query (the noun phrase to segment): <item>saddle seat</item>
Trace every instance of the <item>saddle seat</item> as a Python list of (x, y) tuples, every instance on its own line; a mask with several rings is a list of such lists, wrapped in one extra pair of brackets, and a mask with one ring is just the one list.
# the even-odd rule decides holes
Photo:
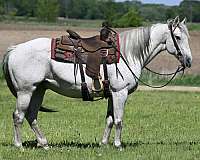
[(71, 30), (67, 30), (67, 31), (69, 34), (69, 38), (70, 38), (74, 40), (78, 42), (76, 42), (75, 43), (79, 42), (77, 43), (79, 43), (81, 44), (81, 48), (82, 47), (87, 51), (94, 52), (100, 49), (101, 47), (101, 49), (104, 48), (111, 48), (111, 46), (106, 42), (101, 40), (99, 35), (93, 36), (94, 37), (83, 38), (77, 33)]

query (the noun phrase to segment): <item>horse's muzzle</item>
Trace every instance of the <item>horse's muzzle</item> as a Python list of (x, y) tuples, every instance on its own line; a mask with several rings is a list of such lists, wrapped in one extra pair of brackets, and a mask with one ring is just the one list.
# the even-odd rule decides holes
[(181, 64), (184, 68), (190, 68), (192, 64), (192, 59), (190, 57), (178, 56), (177, 57)]
[(185, 61), (185, 66), (189, 68), (192, 66), (192, 59), (188, 57), (187, 57)]

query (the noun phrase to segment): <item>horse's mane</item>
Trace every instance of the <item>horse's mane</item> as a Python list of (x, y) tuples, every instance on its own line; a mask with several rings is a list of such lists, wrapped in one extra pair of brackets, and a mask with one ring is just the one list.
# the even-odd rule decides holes
[(128, 61), (134, 61), (132, 60), (137, 59), (141, 62), (142, 60), (143, 62), (146, 56), (147, 58), (149, 51), (150, 36), (151, 30), (151, 26), (149, 27), (141, 27), (137, 28), (127, 31), (123, 32), (121, 37), (123, 41), (121, 42), (125, 45), (122, 45), (122, 51), (124, 52), (123, 54)]

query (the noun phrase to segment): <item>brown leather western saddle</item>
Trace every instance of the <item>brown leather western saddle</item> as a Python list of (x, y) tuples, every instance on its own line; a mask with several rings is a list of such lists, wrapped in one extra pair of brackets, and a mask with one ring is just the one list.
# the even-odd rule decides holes
[[(93, 98), (89, 92), (85, 80), (85, 76), (83, 68), (83, 64), (86, 64), (86, 69), (85, 71), (87, 76), (91, 77), (93, 80), (93, 86), (92, 90), (95, 92), (99, 92), (103, 90), (104, 96), (106, 98), (110, 96), (109, 86), (109, 82), (107, 72), (107, 64), (117, 63), (119, 59), (119, 56), (116, 48), (118, 48), (118, 36), (116, 33), (114, 34), (106, 27), (100, 30), (100, 34), (89, 38), (83, 38), (75, 32), (71, 30), (67, 30), (69, 35), (61, 36), (60, 38), (52, 39), (52, 59), (63, 62), (68, 63), (74, 63), (74, 69), (75, 83), (76, 81), (76, 70), (77, 66), (79, 66), (81, 77), (82, 85), (81, 83), (82, 89), (82, 96), (84, 101), (93, 100)], [(104, 80), (102, 85), (101, 81), (100, 70), (100, 64), (103, 64), (104, 72)]]

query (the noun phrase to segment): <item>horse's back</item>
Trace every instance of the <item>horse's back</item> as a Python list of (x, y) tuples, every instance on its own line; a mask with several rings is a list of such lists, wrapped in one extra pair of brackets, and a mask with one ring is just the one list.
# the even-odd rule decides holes
[(22, 88), (24, 83), (28, 85), (37, 83), (41, 82), (50, 71), (49, 60), (50, 62), (51, 56), (51, 39), (45, 38), (39, 38), (37, 39), (31, 40), (17, 45), (10, 51), (8, 63), (9, 69), (9, 71), (11, 75), (12, 81), (15, 81), (19, 86), (18, 85), (19, 89), (21, 85)]

